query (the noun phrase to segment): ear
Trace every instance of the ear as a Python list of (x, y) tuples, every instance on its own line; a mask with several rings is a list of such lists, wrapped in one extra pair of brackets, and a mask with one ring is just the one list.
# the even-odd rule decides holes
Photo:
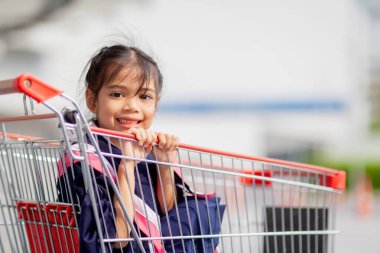
[(86, 104), (89, 110), (93, 113), (95, 113), (96, 109), (96, 98), (94, 94), (91, 90), (87, 88), (86, 91), (85, 96), (86, 94)]

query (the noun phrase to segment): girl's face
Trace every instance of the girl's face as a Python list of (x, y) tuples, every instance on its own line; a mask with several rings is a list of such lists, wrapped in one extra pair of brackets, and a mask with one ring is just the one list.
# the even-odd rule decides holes
[(152, 78), (148, 85), (144, 85), (140, 90), (141, 83), (138, 81), (137, 72), (126, 67), (116, 75), (108, 84), (103, 86), (96, 97), (94, 95), (88, 88), (86, 92), (86, 99), (88, 108), (95, 114), (100, 127), (116, 131), (127, 132), (131, 127), (148, 129), (151, 125), (155, 114), (157, 102), (159, 98), (156, 93), (155, 84)]

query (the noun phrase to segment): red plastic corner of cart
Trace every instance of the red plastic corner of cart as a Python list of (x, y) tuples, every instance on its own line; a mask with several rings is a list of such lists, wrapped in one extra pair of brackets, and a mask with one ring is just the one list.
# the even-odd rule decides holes
[(22, 211), (25, 207), (27, 204), (24, 202), (21, 201), (17, 203), (16, 207), (18, 214), (18, 219), (21, 220), (23, 219), (23, 215)]
[(73, 209), (71, 205), (67, 204), (47, 204), (46, 207), (46, 211), (48, 214), (49, 222), (53, 224), (66, 225), (64, 226), (76, 227), (76, 224)]
[(328, 186), (338, 190), (345, 190), (346, 188), (346, 172), (344, 171), (338, 171), (335, 175), (331, 176), (328, 183), (329, 183)]
[(27, 95), (35, 100), (39, 103), (43, 102), (64, 92), (51, 86), (45, 83), (34, 76), (29, 74), (23, 74), (16, 78), (15, 83), (15, 88), (19, 91)]
[[(245, 184), (246, 185), (253, 185), (251, 184), (260, 185), (271, 186), (272, 184), (272, 182), (270, 181), (258, 179), (251, 178), (249, 177), (245, 177), (241, 176), (240, 178), (240, 182)], [(252, 171), (250, 170), (245, 170), (244, 169), (243, 174), (250, 175), (252, 175), (264, 177), (269, 178), (271, 177), (271, 172), (268, 170), (263, 171), (259, 170)]]

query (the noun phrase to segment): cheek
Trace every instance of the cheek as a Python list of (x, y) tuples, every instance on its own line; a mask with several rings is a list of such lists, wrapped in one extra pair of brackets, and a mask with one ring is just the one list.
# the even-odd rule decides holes
[(155, 109), (154, 107), (153, 109), (151, 109), (147, 110), (145, 114), (146, 120), (146, 122), (150, 125), (152, 122), (154, 118), (156, 110)]

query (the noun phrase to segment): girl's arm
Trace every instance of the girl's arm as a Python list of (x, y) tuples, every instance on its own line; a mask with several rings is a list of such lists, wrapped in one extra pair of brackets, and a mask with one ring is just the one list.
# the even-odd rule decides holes
[(176, 197), (174, 178), (174, 170), (172, 169), (168, 166), (159, 165), (159, 174), (157, 180), (156, 189), (158, 202), (159, 202), (161, 214), (171, 210), (174, 206), (175, 202), (175, 195)]
[[(164, 165), (159, 165), (158, 172), (157, 182), (156, 187), (157, 197), (160, 207), (162, 213), (169, 211), (174, 207), (175, 203), (175, 198), (176, 194), (175, 189), (176, 189), (174, 179), (174, 170), (170, 166)], [(156, 133), (158, 140), (158, 146), (154, 150), (154, 154), (157, 160), (163, 162), (171, 163), (175, 161), (177, 156), (177, 148), (179, 144), (179, 138), (175, 136), (167, 134), (161, 133)]]
[[(128, 215), (133, 222), (134, 216), (133, 197), (135, 186), (135, 179), (134, 172), (135, 170), (134, 161), (128, 160), (121, 160), (118, 169), (118, 174), (119, 190), (122, 200), (124, 206), (125, 206)], [(115, 209), (116, 218), (115, 216), (116, 226), (116, 231), (117, 233), (116, 238), (128, 238), (131, 231), (131, 229), (126, 220), (123, 213), (120, 203), (115, 195), (113, 198)], [(126, 246), (128, 242), (122, 242), (120, 243), (115, 243), (114, 246), (116, 248), (122, 248)]]
[[(135, 166), (140, 162), (127, 159), (122, 159), (119, 164), (118, 171), (119, 192), (121, 196), (123, 204), (126, 208), (128, 215), (133, 222), (134, 219), (134, 211), (133, 200), (135, 188)], [(123, 155), (130, 157), (141, 158), (139, 159), (146, 158), (146, 156), (152, 149), (152, 145), (157, 140), (154, 134), (143, 129), (130, 128), (129, 132), (135, 135), (137, 141), (124, 141), (118, 140), (118, 143), (113, 143), (123, 151)], [(116, 238), (128, 238), (132, 229), (128, 224), (121, 207), (120, 203), (114, 195), (113, 203), (114, 202), (116, 217), (116, 230), (117, 234)], [(129, 242), (123, 242), (121, 243), (115, 243), (114, 248), (124, 248)]]

